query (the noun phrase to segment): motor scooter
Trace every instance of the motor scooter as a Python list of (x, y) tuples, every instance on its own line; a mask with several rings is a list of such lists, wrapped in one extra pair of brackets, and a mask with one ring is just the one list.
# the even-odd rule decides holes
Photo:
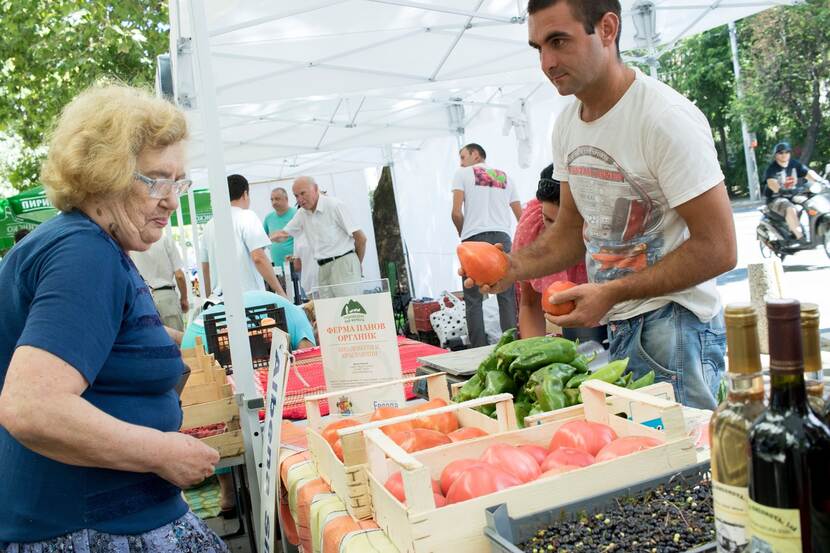
[(823, 246), (825, 254), (830, 258), (830, 187), (826, 178), (830, 172), (830, 163), (825, 168), (822, 182), (814, 182), (796, 189), (787, 197), (795, 206), (797, 215), (803, 231), (803, 238), (799, 241), (790, 230), (784, 217), (772, 211), (766, 206), (758, 209), (762, 215), (756, 230), (762, 256), (766, 258), (777, 256), (782, 261), (789, 255)]

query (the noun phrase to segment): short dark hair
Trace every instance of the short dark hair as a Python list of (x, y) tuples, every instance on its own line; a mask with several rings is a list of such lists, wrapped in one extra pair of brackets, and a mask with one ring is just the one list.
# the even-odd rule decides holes
[[(610, 12), (615, 14), (620, 22), (616, 39), (616, 43), (618, 56), (620, 55), (620, 42), (622, 31), (621, 5), (619, 0), (564, 0), (568, 3), (575, 18), (582, 23), (587, 34), (594, 34), (596, 25), (606, 13)], [(532, 15), (537, 12), (552, 6), (563, 0), (529, 0), (527, 7), (528, 15)]]
[(536, 198), (541, 202), (550, 202), (558, 205), (560, 202), (560, 181), (553, 179), (553, 172), (554, 166), (551, 164), (542, 170), (536, 193)]
[(244, 194), (244, 193), (249, 191), (249, 184), (247, 180), (244, 176), (237, 174), (233, 174), (227, 177), (230, 201), (234, 201), (240, 199)]
[(286, 197), (288, 197), (288, 195), (286, 189), (282, 187), (277, 187), (272, 190), (272, 194), (274, 192), (279, 192)]
[(17, 230), (14, 235), (14, 242), (17, 243), (21, 241), (24, 237), (28, 235), (31, 231), (30, 229), (22, 228), (18, 230)]
[(474, 143), (470, 143), (462, 148), (470, 152), (477, 152), (483, 161), (486, 159), (486, 153), (482, 146), (478, 144)]

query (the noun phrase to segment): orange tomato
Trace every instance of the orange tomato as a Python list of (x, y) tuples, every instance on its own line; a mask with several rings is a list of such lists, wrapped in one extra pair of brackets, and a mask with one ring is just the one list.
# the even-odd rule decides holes
[(447, 434), (448, 438), (453, 442), (458, 442), (479, 437), (488, 435), (488, 433), (477, 427), (464, 427)]
[[(422, 428), (436, 431), (447, 434), (456, 430), (460, 427), (455, 413), (444, 413), (429, 416), (414, 420), (412, 425), (416, 428)], [(414, 410), (416, 413), (447, 406), (447, 402), (440, 398), (436, 398), (418, 406)]]
[(332, 449), (338, 459), (342, 462), (344, 458), (341, 439), (338, 438), (332, 445)]
[(457, 255), (465, 274), (479, 286), (494, 284), (506, 276), (509, 266), (509, 260), (507, 256), (502, 250), (491, 244), (484, 242), (472, 242), (462, 242), (457, 248)]
[[(408, 411), (403, 409), (392, 407), (378, 407), (373, 413), (370, 418), (370, 421), (375, 421), (388, 419), (408, 414)], [(389, 436), (395, 433), (414, 429), (413, 422), (403, 422), (380, 427), (381, 431)]]
[(422, 429), (418, 428), (394, 433), (388, 436), (406, 451), (411, 453), (447, 444), (452, 443), (450, 439), (445, 434), (432, 430)]
[(332, 447), (334, 443), (340, 439), (337, 433), (338, 429), (359, 425), (360, 423), (353, 419), (346, 418), (338, 420), (329, 424), (322, 430), (321, 435)]
[(547, 313), (556, 316), (566, 315), (572, 312), (576, 307), (575, 302), (571, 301), (558, 304), (551, 303), (549, 300), (550, 296), (568, 289), (577, 286), (575, 283), (568, 281), (556, 281), (547, 287), (543, 294), (541, 300), (542, 309)]

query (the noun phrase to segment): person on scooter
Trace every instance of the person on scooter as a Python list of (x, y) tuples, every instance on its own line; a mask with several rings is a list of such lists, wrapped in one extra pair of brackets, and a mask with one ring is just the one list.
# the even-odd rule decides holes
[(798, 241), (803, 239), (803, 233), (795, 206), (789, 199), (798, 189), (798, 183), (802, 179), (823, 183), (827, 182), (814, 171), (805, 166), (798, 160), (791, 157), (792, 148), (788, 142), (779, 142), (772, 151), (774, 159), (765, 172), (764, 179), (766, 184), (765, 191), (767, 206), (773, 212), (785, 218), (789, 229)]

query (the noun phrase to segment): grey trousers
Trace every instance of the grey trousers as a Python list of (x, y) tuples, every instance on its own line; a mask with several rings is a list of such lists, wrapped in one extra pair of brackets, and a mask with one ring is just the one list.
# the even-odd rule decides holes
[[(464, 288), (464, 296), (468, 333), (471, 347), (479, 347), (487, 345), (488, 341), (485, 330), (482, 303), (483, 297), (478, 287)], [(515, 287), (511, 285), (509, 289), (497, 295), (500, 324), (502, 331), (517, 327), (517, 308), (515, 292)], [(473, 241), (486, 242), (492, 244), (502, 244), (505, 252), (510, 252), (512, 243), (508, 234), (501, 232), (484, 232), (470, 237), (462, 241)]]
[(156, 290), (152, 291), (152, 297), (164, 325), (183, 332), (184, 328), (179, 297), (175, 290), (167, 289), (162, 290)]

